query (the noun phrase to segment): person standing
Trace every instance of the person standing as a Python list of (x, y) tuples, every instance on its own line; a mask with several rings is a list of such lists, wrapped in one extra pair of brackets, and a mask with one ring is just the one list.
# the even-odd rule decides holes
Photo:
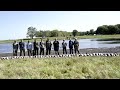
[(21, 57), (22, 55), (22, 51), (25, 57), (25, 43), (21, 40), (19, 43), (20, 55)]
[(33, 42), (31, 42), (32, 48), (31, 55), (34, 56), (34, 47)]
[(72, 40), (71, 39), (70, 37), (69, 42), (69, 46), (70, 54), (73, 54), (73, 46), (74, 44)]
[(67, 44), (64, 39), (62, 43), (63, 51), (63, 55), (65, 51), (66, 55), (67, 53), (67, 49), (66, 51)]
[(79, 42), (78, 42), (76, 37), (74, 43), (74, 47), (75, 55), (77, 51), (79, 55)]
[(40, 47), (40, 55), (44, 55), (44, 52), (45, 44), (44, 42), (41, 37), (41, 41), (39, 45)]
[(18, 48), (18, 44), (15, 40), (13, 43), (13, 56), (17, 56)]
[(57, 37), (53, 43), (54, 49), (56, 55), (59, 55), (59, 41), (57, 41)]
[(36, 55), (38, 55), (39, 51), (39, 45), (37, 41), (36, 43)]
[(36, 38), (33, 43), (33, 47), (34, 51), (33, 52), (33, 56), (36, 55), (38, 55), (39, 46), (37, 42), (36, 43)]
[(31, 56), (32, 54), (32, 43), (28, 41), (27, 45), (26, 46), (28, 54), (28, 56)]
[(50, 55), (51, 54), (51, 50), (52, 44), (50, 40), (48, 38), (46, 41), (46, 55)]

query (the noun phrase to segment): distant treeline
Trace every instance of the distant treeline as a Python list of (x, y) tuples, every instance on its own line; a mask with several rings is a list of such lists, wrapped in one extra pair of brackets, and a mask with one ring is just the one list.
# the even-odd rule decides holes
[(105, 35), (114, 34), (120, 34), (120, 24), (116, 24), (118, 25), (107, 25), (99, 26), (96, 31), (96, 34), (101, 34)]
[(118, 25), (106, 25), (100, 26), (96, 29), (98, 30), (90, 29), (90, 30), (85, 32), (81, 32), (77, 30), (73, 30), (72, 32), (63, 31), (57, 30), (51, 30), (53, 31), (47, 30), (39, 30), (39, 31), (34, 27), (29, 27), (28, 29), (27, 36), (32, 38), (35, 37), (61, 37), (76, 36), (90, 35), (99, 34), (103, 35), (116, 34), (120, 34), (120, 24), (116, 24)]

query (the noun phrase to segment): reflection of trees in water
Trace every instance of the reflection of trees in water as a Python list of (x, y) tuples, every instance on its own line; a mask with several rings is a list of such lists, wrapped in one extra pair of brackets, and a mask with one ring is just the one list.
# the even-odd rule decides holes
[(120, 41), (114, 41), (112, 42), (105, 42), (102, 44), (120, 44)]

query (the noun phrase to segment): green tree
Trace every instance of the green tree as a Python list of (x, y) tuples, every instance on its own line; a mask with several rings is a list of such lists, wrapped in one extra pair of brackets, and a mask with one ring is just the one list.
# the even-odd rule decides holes
[(96, 34), (109, 34), (108, 26), (106, 25), (102, 25), (104, 26), (99, 26), (96, 31)]
[(40, 37), (39, 31), (36, 31), (35, 37), (36, 35), (36, 37)]
[(119, 30), (120, 26), (119, 24), (117, 25), (112, 25), (106, 26), (108, 25), (99, 26), (96, 31), (96, 34), (116, 34), (120, 33), (120, 28)]
[(42, 30), (36, 31), (36, 35), (35, 33), (36, 37), (43, 37), (43, 35), (44, 31)]
[(117, 34), (120, 34), (120, 24), (116, 24), (118, 25), (114, 25), (118, 28)]
[(80, 36), (82, 36), (86, 34), (86, 32), (79, 32)]
[(58, 37), (59, 32), (57, 31), (59, 30), (53, 30), (52, 32), (51, 30), (51, 35), (49, 36), (54, 37)]
[(59, 37), (63, 37), (63, 31), (58, 31), (58, 35)]
[(117, 34), (119, 29), (117, 26), (113, 25), (110, 25), (108, 26), (109, 34)]
[(91, 35), (94, 35), (94, 29), (91, 29), (90, 32)]
[(51, 31), (47, 30), (45, 31), (44, 32), (46, 37), (50, 37), (51, 35)]
[(74, 38), (78, 33), (78, 31), (77, 30), (73, 30), (72, 35), (73, 33)]
[(36, 34), (37, 29), (36, 28), (31, 26), (31, 27), (28, 28), (27, 34), (30, 38), (34, 39), (33, 38)]
[(66, 32), (66, 36), (69, 36), (73, 33), (70, 32)]
[(86, 31), (86, 35), (89, 35), (91, 33), (88, 31)]

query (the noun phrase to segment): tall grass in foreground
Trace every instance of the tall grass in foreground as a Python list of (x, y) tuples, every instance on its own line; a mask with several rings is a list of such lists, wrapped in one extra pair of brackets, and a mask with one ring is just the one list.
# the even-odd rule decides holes
[(10, 60), (6, 60), (0, 61), (0, 79), (83, 79), (87, 78), (98, 79), (105, 79), (120, 78), (120, 57), (74, 57), (70, 58), (55, 58), (37, 59), (30, 59)]

